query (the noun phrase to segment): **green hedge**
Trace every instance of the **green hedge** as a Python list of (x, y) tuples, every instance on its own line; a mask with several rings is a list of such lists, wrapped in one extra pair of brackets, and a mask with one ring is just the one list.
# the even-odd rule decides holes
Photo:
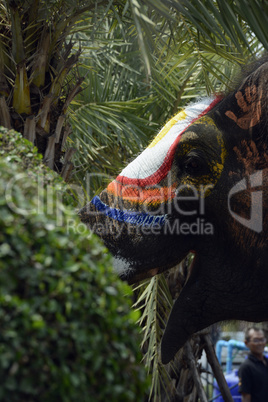
[[(140, 338), (135, 323), (135, 313), (130, 310), (132, 290), (112, 273), (110, 255), (99, 240), (84, 229), (71, 208), (57, 200), (60, 191), (64, 193), (67, 200), (72, 201), (72, 197), (67, 195), (65, 185), (58, 176), (44, 167), (37, 152), (28, 141), (22, 139), (18, 133), (1, 129), (0, 134), (0, 339), (0, 400), (9, 402), (54, 401), (91, 401), (143, 401), (147, 388), (146, 375), (140, 362), (139, 342)], [(70, 218), (72, 222), (71, 230), (67, 230)]]

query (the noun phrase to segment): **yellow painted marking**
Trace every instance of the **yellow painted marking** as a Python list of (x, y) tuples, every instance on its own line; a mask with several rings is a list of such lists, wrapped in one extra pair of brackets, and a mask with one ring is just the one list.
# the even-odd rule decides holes
[(186, 110), (182, 110), (167, 122), (166, 124), (159, 133), (153, 140), (149, 145), (148, 148), (152, 148), (160, 141), (161, 141), (168, 132), (178, 121), (183, 120), (185, 119), (187, 115), (185, 111)]
[(193, 123), (194, 125), (201, 124), (213, 125), (214, 126), (217, 128), (217, 127), (213, 119), (206, 115), (204, 116), (203, 116), (199, 119)]
[[(208, 188), (208, 189), (204, 195), (205, 197), (209, 195), (213, 187), (219, 179), (222, 172), (227, 154), (222, 135), (215, 123), (211, 118), (207, 116), (202, 116), (198, 121), (194, 122), (194, 125), (199, 124), (214, 126), (217, 133), (217, 142), (219, 147), (220, 157), (218, 160), (211, 160), (209, 163), (211, 174), (197, 177), (193, 177), (189, 175), (185, 176), (182, 181), (181, 184), (185, 185), (189, 184), (193, 186), (198, 189), (202, 186), (212, 185), (212, 188)], [(182, 157), (191, 151), (192, 148), (194, 148), (193, 144), (189, 143), (189, 141), (199, 137), (195, 132), (187, 132), (187, 135), (182, 137), (180, 141), (180, 148), (179, 157)]]

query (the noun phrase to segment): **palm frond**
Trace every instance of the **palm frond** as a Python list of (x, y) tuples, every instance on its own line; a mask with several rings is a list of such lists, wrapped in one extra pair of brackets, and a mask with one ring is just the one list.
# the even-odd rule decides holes
[(171, 387), (170, 367), (163, 366), (161, 362), (160, 349), (160, 341), (173, 303), (171, 295), (164, 275), (159, 275), (139, 286), (135, 290), (139, 295), (137, 301), (133, 307), (139, 309), (142, 313), (139, 322), (143, 332), (143, 339), (141, 347), (144, 352), (144, 362), (151, 376), (152, 381), (149, 399), (152, 400), (157, 401), (161, 394), (166, 395), (171, 395), (170, 385)]

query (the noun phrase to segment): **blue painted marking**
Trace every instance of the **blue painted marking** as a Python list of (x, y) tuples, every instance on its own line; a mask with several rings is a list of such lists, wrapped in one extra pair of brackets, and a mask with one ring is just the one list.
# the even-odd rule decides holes
[(102, 213), (111, 218), (121, 222), (126, 222), (132, 224), (140, 225), (145, 226), (163, 226), (166, 220), (166, 215), (152, 215), (142, 212), (138, 212), (116, 209), (118, 208), (112, 208), (107, 205), (100, 200), (99, 196), (95, 196), (90, 202), (97, 208), (98, 212)]

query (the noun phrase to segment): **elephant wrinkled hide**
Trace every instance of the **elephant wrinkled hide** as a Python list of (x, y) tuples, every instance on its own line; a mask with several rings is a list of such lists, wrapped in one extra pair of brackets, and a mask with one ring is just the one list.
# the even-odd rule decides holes
[(191, 252), (195, 255), (187, 282), (173, 307), (162, 341), (162, 361), (167, 364), (192, 334), (218, 321), (237, 319), (257, 322), (268, 320), (268, 270), (266, 264), (268, 257), (266, 242), (267, 238), (268, 170), (267, 138), (268, 128), (268, 55), (249, 67), (234, 91), (226, 95), (203, 99), (186, 107), (170, 120), (146, 149), (132, 162), (119, 175), (107, 188), (80, 211), (81, 220), (88, 224), (104, 241), (115, 257), (118, 274), (132, 283), (167, 270), (181, 261)]

